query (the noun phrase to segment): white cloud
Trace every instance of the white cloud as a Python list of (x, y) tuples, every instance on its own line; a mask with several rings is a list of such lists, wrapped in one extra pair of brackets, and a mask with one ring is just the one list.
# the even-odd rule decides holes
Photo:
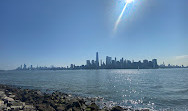
[(175, 58), (178, 60), (183, 60), (181, 59), (185, 60), (188, 60), (188, 55), (183, 55), (181, 56), (176, 56)]

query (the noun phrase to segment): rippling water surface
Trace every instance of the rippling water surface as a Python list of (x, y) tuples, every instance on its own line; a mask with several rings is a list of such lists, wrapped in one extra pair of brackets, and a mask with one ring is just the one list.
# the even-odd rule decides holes
[(127, 107), (140, 108), (151, 108), (159, 110), (160, 109), (167, 109), (169, 108), (175, 110), (188, 110), (188, 69), (145, 69), (141, 70), (125, 69), (118, 70), (74, 70), (52, 71), (0, 71), (0, 83), (3, 84), (13, 85), (20, 86), (37, 89), (46, 90), (56, 90), (61, 91), (67, 93), (78, 95), (86, 97), (102, 97), (106, 101), (123, 106)]

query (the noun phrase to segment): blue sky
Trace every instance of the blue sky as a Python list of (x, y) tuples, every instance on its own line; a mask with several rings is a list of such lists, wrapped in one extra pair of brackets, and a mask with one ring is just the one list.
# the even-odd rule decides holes
[(77, 65), (85, 64), (85, 59), (95, 59), (95, 52), (99, 52), (99, 58), (105, 60), (106, 55), (119, 58), (123, 57), (132, 60), (139, 60), (157, 58), (160, 64), (162, 62), (181, 65), (181, 64), (188, 65), (188, 43), (187, 45), (188, 37), (188, 0), (136, 0), (127, 7), (116, 32), (113, 31), (114, 25), (126, 2), (119, 0), (55, 0), (57, 1), (49, 0), (1, 0), (0, 3), (0, 69), (11, 69), (15, 68), (21, 64), (49, 66), (51, 65), (58, 66), (66, 66), (74, 63)]

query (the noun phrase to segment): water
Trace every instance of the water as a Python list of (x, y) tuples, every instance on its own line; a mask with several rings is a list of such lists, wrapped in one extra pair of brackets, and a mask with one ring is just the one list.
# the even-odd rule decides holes
[(188, 110), (188, 69), (143, 69), (139, 70), (129, 69), (117, 69), (113, 70), (73, 70), (51, 71), (0, 71), (0, 84), (6, 84), (10, 85), (23, 86), (29, 88), (45, 90), (56, 90), (85, 97), (102, 97), (106, 101), (119, 105), (126, 107), (139, 108), (149, 108), (159, 110), (166, 109), (177, 110)]

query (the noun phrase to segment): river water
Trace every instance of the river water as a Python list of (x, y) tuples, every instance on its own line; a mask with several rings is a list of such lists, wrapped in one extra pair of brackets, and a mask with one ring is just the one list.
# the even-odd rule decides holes
[(38, 89), (52, 91), (57, 90), (65, 93), (87, 97), (100, 97), (105, 99), (100, 101), (106, 101), (106, 104), (111, 104), (120, 105), (124, 107), (141, 108), (149, 108), (157, 110), (163, 110), (167, 109), (174, 110), (188, 110), (188, 69), (142, 69), (138, 70), (134, 69), (111, 69), (113, 70), (107, 69), (109, 70), (72, 70), (50, 71), (0, 71), (0, 84), (14, 85), (17, 86), (34, 89)]

